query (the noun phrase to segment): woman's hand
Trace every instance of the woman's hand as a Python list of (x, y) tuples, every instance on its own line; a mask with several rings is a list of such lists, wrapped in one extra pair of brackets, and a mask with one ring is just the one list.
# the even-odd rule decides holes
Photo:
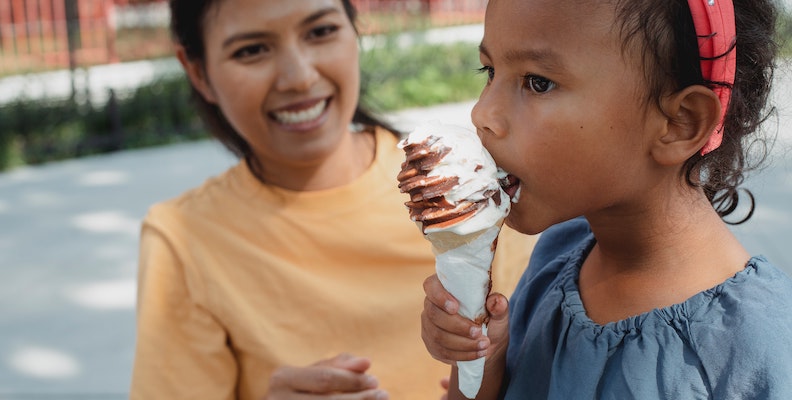
[(368, 359), (351, 355), (346, 353), (342, 353), (332, 358), (320, 361), (307, 367), (294, 367), (286, 366), (278, 368), (271, 376), (269, 393), (265, 400), (314, 399), (355, 400), (385, 400), (389, 397), (386, 392), (378, 388), (378, 382), (375, 377), (365, 373), (369, 368), (371, 363)]
[(424, 290), (426, 294), (422, 316), (422, 338), (429, 353), (436, 359), (448, 364), (455, 365), (456, 361), (467, 361), (486, 356), (489, 361), (499, 361), (492, 358), (505, 359), (505, 352), (508, 342), (508, 302), (502, 294), (491, 294), (487, 300), (487, 309), (490, 315), (490, 319), (487, 323), (488, 332), (486, 336), (482, 334), (481, 328), (472, 321), (457, 314), (459, 307), (457, 300), (445, 290), (435, 273), (424, 281)]
[(440, 400), (448, 400), (448, 393), (450, 386), (450, 377), (445, 377), (443, 378), (442, 378), (440, 383), (445, 392), (444, 393), (441, 397)]

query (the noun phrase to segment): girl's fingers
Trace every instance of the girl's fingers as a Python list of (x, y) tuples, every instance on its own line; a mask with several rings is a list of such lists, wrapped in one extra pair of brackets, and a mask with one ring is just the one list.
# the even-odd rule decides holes
[(470, 321), (458, 315), (449, 315), (435, 306), (427, 300), (425, 304), (425, 309), (422, 315), (422, 338), (429, 353), (436, 359), (451, 364), (455, 361), (464, 361), (476, 359), (485, 354), (490, 342), (488, 338), (482, 335), (481, 328), (475, 325)]
[(436, 275), (432, 275), (424, 281), (424, 288), (426, 296), (424, 303), (424, 309), (421, 315), (422, 321), (422, 338), (427, 349), (434, 358), (443, 362), (451, 364), (457, 361), (469, 361), (485, 356), (490, 345), (490, 340), (482, 334), (482, 328), (472, 321), (457, 314), (458, 303), (443, 287)]
[(458, 302), (450, 293), (445, 290), (436, 274), (434, 274), (426, 279), (423, 284), (424, 291), (428, 300), (439, 308), (444, 310), (449, 314), (456, 314), (459, 307)]

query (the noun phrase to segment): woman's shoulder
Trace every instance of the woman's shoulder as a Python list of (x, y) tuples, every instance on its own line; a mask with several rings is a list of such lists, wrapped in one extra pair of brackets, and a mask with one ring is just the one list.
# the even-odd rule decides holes
[(178, 215), (191, 215), (210, 214), (218, 209), (217, 205), (228, 201), (223, 199), (231, 194), (230, 186), (236, 181), (240, 180), (246, 166), (244, 162), (240, 162), (220, 174), (208, 178), (198, 186), (189, 189), (174, 197), (154, 203), (148, 210), (144, 221), (148, 223), (172, 218)]

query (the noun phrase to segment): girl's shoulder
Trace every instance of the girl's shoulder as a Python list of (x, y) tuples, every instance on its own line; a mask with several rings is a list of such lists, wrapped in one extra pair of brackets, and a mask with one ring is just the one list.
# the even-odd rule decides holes
[[(751, 257), (744, 269), (723, 283), (694, 297), (687, 302), (689, 319), (689, 324), (702, 334), (701, 341), (706, 337), (720, 337), (718, 341), (733, 336), (751, 337), (763, 347), (770, 341), (780, 340), (792, 347), (792, 280), (789, 275), (761, 256)], [(712, 329), (723, 329), (726, 336), (713, 335)], [(780, 336), (778, 332), (786, 332)]]
[[(713, 387), (714, 398), (726, 398), (737, 393), (744, 393), (752, 398), (788, 398), (792, 393), (792, 385), (787, 378), (792, 375), (792, 280), (786, 273), (770, 263), (764, 257), (752, 257), (744, 270), (720, 285), (695, 297), (684, 304), (689, 312), (682, 318), (669, 320), (669, 325), (674, 327), (700, 361), (702, 369), (712, 376), (730, 376)], [(684, 315), (683, 308), (677, 308), (678, 313)], [(696, 299), (702, 302), (696, 305)]]

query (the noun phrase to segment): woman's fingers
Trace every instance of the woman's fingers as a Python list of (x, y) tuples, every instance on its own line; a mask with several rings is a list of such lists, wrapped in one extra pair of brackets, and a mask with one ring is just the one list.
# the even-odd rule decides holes
[[(332, 358), (320, 361), (312, 365), (304, 367), (296, 367), (286, 366), (278, 368), (270, 378), (270, 392), (268, 399), (272, 400), (314, 398), (318, 395), (333, 395), (332, 399), (387, 399), (385, 392), (377, 389), (379, 384), (376, 378), (364, 373), (370, 366), (370, 360), (344, 353)], [(308, 393), (314, 397), (302, 397)]]
[(362, 373), (369, 369), (372, 363), (368, 358), (355, 356), (345, 352), (328, 359), (321, 360), (314, 364), (316, 366), (326, 366), (344, 369), (351, 371)]

